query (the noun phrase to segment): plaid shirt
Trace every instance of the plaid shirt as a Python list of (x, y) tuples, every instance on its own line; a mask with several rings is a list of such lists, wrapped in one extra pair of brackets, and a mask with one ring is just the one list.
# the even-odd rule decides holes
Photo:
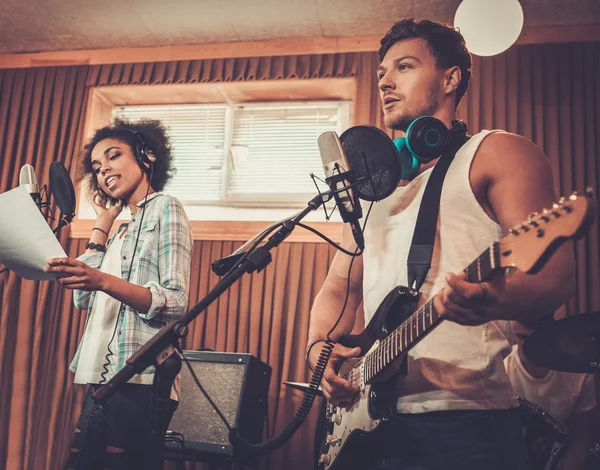
[[(144, 201), (137, 204), (141, 208), (147, 203), (140, 230), (141, 209), (133, 218), (123, 240), (121, 270), (121, 278), (127, 280), (131, 262), (131, 256), (139, 229), (140, 233), (129, 282), (149, 288), (152, 296), (152, 302), (149, 311), (145, 313), (139, 312), (124, 304), (120, 308), (117, 324), (117, 333), (111, 348), (113, 352), (109, 377), (123, 368), (126, 360), (161, 329), (166, 323), (179, 318), (184, 314), (188, 303), (191, 257), (193, 241), (188, 219), (180, 202), (173, 197), (160, 193), (153, 193)], [(95, 291), (74, 290), (74, 303), (77, 309), (90, 310), (94, 308), (96, 295)], [(82, 255), (77, 259), (98, 270), (106, 253), (96, 251), (92, 253)], [(77, 368), (82, 344), (81, 342), (69, 369), (74, 372)], [(109, 245), (127, 224), (122, 224), (117, 232), (107, 241)], [(142, 373), (147, 374), (153, 373), (153, 368), (149, 367)]]

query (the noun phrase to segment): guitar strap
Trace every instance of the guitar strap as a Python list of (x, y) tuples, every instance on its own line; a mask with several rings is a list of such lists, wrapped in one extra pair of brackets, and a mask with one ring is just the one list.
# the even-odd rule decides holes
[(413, 237), (408, 257), (408, 287), (420, 291), (431, 265), (441, 197), (443, 182), (448, 169), (458, 150), (470, 139), (466, 135), (466, 125), (456, 125), (453, 120), (453, 127), (450, 132), (454, 135), (451, 145), (442, 155), (434, 167), (424, 192), (418, 214)]

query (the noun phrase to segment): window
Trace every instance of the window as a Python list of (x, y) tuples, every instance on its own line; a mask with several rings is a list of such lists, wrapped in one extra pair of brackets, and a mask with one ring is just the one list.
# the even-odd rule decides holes
[(309, 173), (324, 177), (317, 142), (318, 135), (327, 131), (343, 132), (350, 124), (350, 101), (249, 103), (241, 105), (209, 104), (190, 104), (123, 106), (114, 108), (114, 115), (135, 121), (143, 117), (161, 120), (169, 130), (177, 173), (164, 190), (188, 205), (217, 205), (284, 206), (306, 202), (317, 192)]
[[(177, 173), (165, 190), (182, 201), (197, 240), (247, 240), (272, 222), (288, 217), (314, 197), (316, 190), (308, 173), (325, 178), (317, 143), (318, 136), (327, 129), (341, 133), (352, 124), (352, 104), (357, 94), (355, 77), (337, 78), (180, 84), (91, 87), (85, 127), (86, 140), (95, 130), (108, 125), (115, 116), (123, 116), (135, 121), (142, 117), (161, 119), (170, 129)], [(82, 191), (78, 200), (77, 219), (71, 226), (71, 236), (87, 238), (96, 218), (95, 212)], [(337, 241), (342, 224), (325, 223), (323, 209), (308, 214), (304, 220)], [(289, 240), (304, 241), (321, 241), (315, 235), (296, 230)], [(126, 209), (118, 217), (126, 221), (130, 216)], [(341, 220), (336, 210), (332, 221)]]

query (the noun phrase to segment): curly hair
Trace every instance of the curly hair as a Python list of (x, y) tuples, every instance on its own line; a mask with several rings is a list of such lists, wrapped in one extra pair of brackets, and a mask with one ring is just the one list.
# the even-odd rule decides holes
[(77, 181), (87, 183), (86, 190), (89, 197), (98, 184), (96, 176), (92, 169), (91, 154), (96, 145), (103, 140), (111, 138), (117, 139), (130, 147), (133, 153), (138, 139), (134, 133), (139, 134), (147, 147), (155, 154), (156, 160), (153, 166), (152, 178), (149, 185), (156, 191), (161, 191), (175, 172), (171, 150), (170, 139), (164, 126), (159, 120), (144, 119), (134, 122), (118, 118), (110, 125), (96, 130), (94, 134), (85, 145), (81, 154), (78, 170)]
[(381, 62), (385, 55), (392, 46), (398, 42), (407, 39), (420, 38), (426, 41), (438, 68), (445, 69), (457, 66), (461, 69), (461, 81), (456, 91), (456, 97), (455, 108), (458, 106), (468, 87), (471, 76), (472, 59), (463, 37), (457, 29), (447, 25), (427, 20), (416, 21), (413, 17), (396, 22), (380, 42), (379, 57)]

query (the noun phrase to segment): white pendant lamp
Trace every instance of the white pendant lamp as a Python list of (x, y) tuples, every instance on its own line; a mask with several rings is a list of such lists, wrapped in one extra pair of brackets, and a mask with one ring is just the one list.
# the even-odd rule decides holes
[(455, 15), (454, 26), (458, 27), (466, 42), (467, 47), (472, 54), (483, 56), (492, 56), (505, 51), (516, 42), (522, 30), (524, 19), (522, 7), (518, 0), (463, 0), (459, 6)]

